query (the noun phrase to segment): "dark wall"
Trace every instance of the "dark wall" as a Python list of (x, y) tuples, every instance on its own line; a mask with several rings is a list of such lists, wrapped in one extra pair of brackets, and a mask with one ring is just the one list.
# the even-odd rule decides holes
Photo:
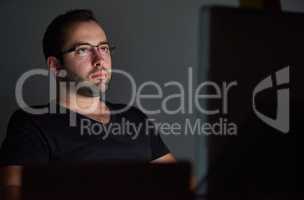
[[(198, 20), (199, 8), (204, 5), (221, 5), (238, 6), (238, 0), (165, 0), (156, 0), (152, 1), (146, 0), (132, 0), (127, 1), (119, 0), (104, 1), (96, 0), (78, 1), (66, 0), (41, 1), (35, 0), (24, 1), (10, 0), (2, 0), (0, 4), (0, 22), (1, 26), (0, 37), (2, 48), (0, 48), (1, 64), (0, 70), (1, 78), (1, 97), (0, 132), (0, 144), (5, 136), (6, 127), (9, 117), (17, 107), (14, 94), (16, 81), (26, 71), (35, 68), (46, 68), (41, 47), (42, 36), (48, 23), (57, 15), (74, 8), (88, 8), (94, 11), (107, 33), (109, 38), (118, 48), (113, 58), (113, 68), (126, 70), (135, 77), (137, 85), (146, 81), (154, 81), (162, 85), (170, 80), (175, 80), (187, 87), (187, 68), (192, 65), (194, 77), (198, 66)], [(174, 136), (170, 135), (162, 137), (178, 159), (194, 159), (194, 137), (182, 135)], [(30, 104), (46, 103), (48, 99), (47, 78), (37, 77), (25, 84), (24, 97)], [(111, 84), (108, 96), (114, 102), (126, 102), (129, 98), (129, 85), (122, 80), (115, 81), (115, 78)], [(191, 114), (178, 114), (172, 115), (162, 113), (150, 116), (160, 122), (178, 122), (183, 123), (185, 118), (193, 119)], [(282, 0), (284, 10), (304, 11), (304, 6), (302, 0)], [(160, 101), (156, 100), (146, 104), (148, 108), (154, 108), (160, 105)], [(170, 94), (175, 89), (165, 88), (164, 93)], [(176, 102), (172, 102), (172, 107), (177, 106)]]

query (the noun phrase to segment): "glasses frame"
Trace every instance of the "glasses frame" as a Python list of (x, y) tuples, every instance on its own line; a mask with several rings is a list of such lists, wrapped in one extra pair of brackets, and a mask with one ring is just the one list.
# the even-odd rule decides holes
[(61, 52), (60, 54), (63, 55), (68, 53), (75, 52), (78, 47), (82, 45), (87, 45), (93, 48), (97, 48), (103, 45), (108, 45), (109, 47), (109, 53), (110, 51), (109, 55), (112, 55), (113, 52), (116, 48), (116, 46), (112, 46), (108, 43), (110, 42), (102, 42), (97, 45), (93, 45), (89, 43), (79, 43), (68, 49)]

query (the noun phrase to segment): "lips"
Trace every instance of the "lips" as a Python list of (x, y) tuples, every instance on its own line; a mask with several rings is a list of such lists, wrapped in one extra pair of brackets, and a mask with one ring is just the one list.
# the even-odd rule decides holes
[(102, 71), (100, 72), (93, 73), (92, 75), (90, 75), (91, 80), (92, 79), (106, 79), (107, 77), (107, 73)]

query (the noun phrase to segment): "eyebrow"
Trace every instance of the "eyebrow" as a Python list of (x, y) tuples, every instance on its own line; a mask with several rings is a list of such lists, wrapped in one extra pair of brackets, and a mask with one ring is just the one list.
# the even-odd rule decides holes
[[(75, 43), (72, 48), (74, 48), (81, 45), (87, 45), (96, 46), (87, 42), (84, 42), (80, 41), (76, 43)], [(102, 41), (100, 42), (96, 45), (101, 45), (105, 44), (109, 45), (109, 42), (107, 41)]]

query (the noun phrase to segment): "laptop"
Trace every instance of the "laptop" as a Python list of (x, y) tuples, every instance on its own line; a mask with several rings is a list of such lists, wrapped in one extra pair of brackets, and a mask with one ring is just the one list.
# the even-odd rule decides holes
[(138, 162), (121, 162), (101, 163), (96, 162), (92, 163), (61, 163), (46, 165), (39, 165), (25, 166), (23, 173), (23, 181), (22, 185), (23, 191), (23, 199), (113, 199), (189, 199), (191, 195), (189, 183), (191, 167), (188, 162), (179, 162), (175, 164), (150, 164)]
[(197, 117), (210, 127), (207, 131), (198, 133), (196, 140), (196, 172), (198, 179), (198, 185), (197, 194), (212, 199), (231, 198), (244, 199), (255, 199), (266, 198), (287, 199), (296, 192), (296, 134), (301, 130), (295, 126), (300, 122), (300, 113), (304, 112), (298, 105), (303, 102), (304, 93), (298, 93), (295, 97), (295, 90), (303, 85), (303, 79), (298, 78), (303, 72), (304, 62), (302, 52), (304, 44), (304, 14), (283, 12), (274, 12), (236, 8), (218, 7), (203, 7), (200, 11), (199, 66), (197, 80), (197, 85), (206, 84), (201, 93), (210, 95), (209, 97), (201, 98), (199, 102), (204, 111), (210, 111), (209, 115), (197, 110)]

